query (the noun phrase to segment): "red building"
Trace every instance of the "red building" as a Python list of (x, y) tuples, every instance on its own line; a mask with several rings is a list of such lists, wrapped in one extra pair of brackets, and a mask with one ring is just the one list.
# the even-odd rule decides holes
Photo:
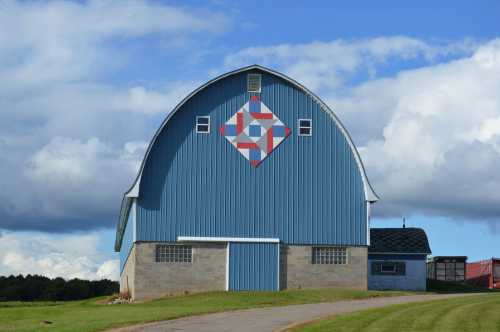
[(467, 264), (466, 275), (467, 282), (473, 285), (477, 286), (491, 289), (496, 288), (500, 289), (500, 258), (491, 258), (491, 259), (474, 262)]

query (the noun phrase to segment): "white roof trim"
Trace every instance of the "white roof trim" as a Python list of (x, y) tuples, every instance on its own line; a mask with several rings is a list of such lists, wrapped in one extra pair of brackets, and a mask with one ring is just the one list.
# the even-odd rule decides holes
[(250, 70), (255, 69), (263, 71), (279, 77), (297, 87), (316, 101), (322, 109), (330, 113), (332, 118), (345, 137), (354, 155), (357, 165), (362, 177), (364, 188), (366, 201), (375, 202), (379, 199), (370, 184), (360, 157), (358, 152), (352, 140), (347, 131), (335, 114), (322, 100), (304, 86), (285, 75), (270, 69), (257, 65), (253, 65), (235, 70), (219, 76), (207, 82), (192, 92), (179, 103), (168, 115), (154, 136), (150, 143), (146, 152), (137, 176), (132, 186), (125, 194), (126, 197), (139, 197), (139, 190), (142, 173), (152, 147), (155, 143), (159, 135), (170, 119), (186, 102), (196, 94), (210, 85), (229, 76)]
[(252, 238), (230, 237), (200, 237), (182, 236), (178, 236), (176, 241), (183, 242), (240, 242), (263, 243), (278, 243), (281, 241), (277, 238)]
[[(139, 197), (139, 188), (141, 180), (142, 174), (142, 166), (141, 164), (141, 169), (139, 174), (136, 180), (133, 185), (125, 195), (126, 197), (131, 198), (135, 198)], [(149, 154), (149, 150), (148, 148), (148, 152)]]

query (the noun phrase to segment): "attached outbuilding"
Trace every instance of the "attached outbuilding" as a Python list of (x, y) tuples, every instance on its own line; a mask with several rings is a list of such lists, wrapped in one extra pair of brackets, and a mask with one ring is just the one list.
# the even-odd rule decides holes
[(360, 157), (346, 129), (329, 107), (305, 87), (285, 75), (256, 64), (221, 75), (195, 90), (170, 112), (150, 143), (136, 179), (123, 197), (114, 250), (120, 253), (121, 291), (130, 293), (134, 300), (187, 291), (228, 290), (263, 290), (274, 291), (287, 288), (343, 287), (367, 289), (370, 205), (378, 200), (368, 180)]
[(431, 252), (426, 234), (424, 230), (419, 228), (372, 228), (370, 232), (371, 243), (368, 250), (368, 285), (369, 289), (378, 290), (403, 290), (426, 291), (426, 265), (427, 257)]
[(466, 278), (467, 264), (467, 256), (435, 256), (430, 258), (427, 263), (427, 267), (428, 279), (433, 280), (446, 281), (461, 282), (465, 282)]

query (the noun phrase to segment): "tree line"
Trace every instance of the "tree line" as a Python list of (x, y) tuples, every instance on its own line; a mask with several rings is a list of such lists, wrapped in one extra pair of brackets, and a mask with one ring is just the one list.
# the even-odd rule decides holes
[(43, 276), (35, 275), (29, 275), (25, 276), (21, 275), (15, 276), (0, 276), (0, 301), (64, 301), (84, 299), (99, 296), (110, 295), (119, 292), (119, 283), (106, 279), (95, 281), (76, 279), (66, 280), (60, 277), (52, 279)]

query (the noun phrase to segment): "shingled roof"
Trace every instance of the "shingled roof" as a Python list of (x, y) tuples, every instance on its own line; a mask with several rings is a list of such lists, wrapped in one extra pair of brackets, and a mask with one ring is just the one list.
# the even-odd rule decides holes
[(419, 228), (372, 228), (370, 231), (370, 242), (371, 244), (368, 249), (369, 253), (383, 253), (430, 254), (431, 252), (426, 234), (424, 230)]

